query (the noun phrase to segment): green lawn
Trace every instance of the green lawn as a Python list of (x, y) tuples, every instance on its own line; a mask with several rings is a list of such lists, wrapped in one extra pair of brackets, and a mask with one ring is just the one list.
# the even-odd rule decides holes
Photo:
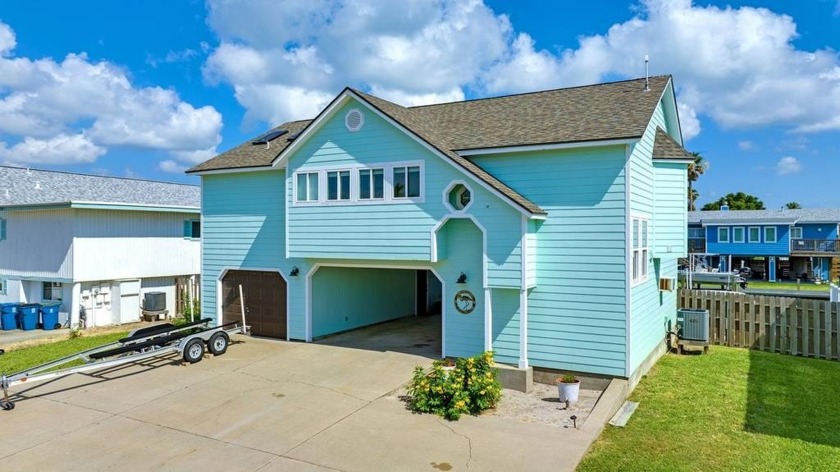
[(84, 350), (115, 341), (126, 336), (127, 332), (122, 331), (108, 334), (81, 337), (7, 351), (4, 355), (0, 355), (0, 373), (11, 374), (29, 368)]
[(732, 348), (713, 346), (707, 355), (668, 355), (662, 358), (631, 395), (630, 400), (641, 403), (626, 428), (607, 427), (579, 466), (579, 471), (820, 471), (840, 471), (840, 363)]
[(773, 290), (771, 289), (784, 290), (822, 291), (828, 292), (830, 286), (826, 284), (801, 283), (798, 288), (796, 282), (775, 282), (753, 281), (749, 281), (748, 288), (752, 289)]

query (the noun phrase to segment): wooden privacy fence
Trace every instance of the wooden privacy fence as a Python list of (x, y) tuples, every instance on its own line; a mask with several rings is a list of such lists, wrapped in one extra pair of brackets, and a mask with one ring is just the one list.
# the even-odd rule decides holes
[(840, 303), (820, 300), (754, 295), (733, 292), (680, 289), (678, 293), (678, 308), (705, 309), (709, 311), (710, 328), (709, 335), (711, 344), (754, 349), (785, 354), (836, 360), (840, 360), (840, 350), (838, 332), (840, 325)]

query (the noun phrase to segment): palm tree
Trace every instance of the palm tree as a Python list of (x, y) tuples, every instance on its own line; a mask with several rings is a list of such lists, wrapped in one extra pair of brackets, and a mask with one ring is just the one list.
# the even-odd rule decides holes
[(786, 202), (785, 207), (787, 209), (801, 209), (802, 207), (798, 202), (792, 201), (787, 203)]
[(688, 188), (688, 211), (695, 211), (696, 209), (695, 203), (699, 198), (699, 192), (693, 188)]
[(693, 185), (705, 171), (708, 167), (708, 163), (703, 158), (699, 152), (692, 152), (691, 154), (694, 160), (688, 167), (688, 210), (692, 212), (695, 208), (695, 201), (697, 196), (700, 196), (694, 192)]

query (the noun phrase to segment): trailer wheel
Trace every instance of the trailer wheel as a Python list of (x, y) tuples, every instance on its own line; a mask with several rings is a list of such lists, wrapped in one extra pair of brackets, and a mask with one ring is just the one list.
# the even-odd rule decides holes
[(226, 351), (229, 344), (229, 337), (226, 333), (222, 332), (217, 332), (210, 337), (207, 343), (207, 348), (209, 352), (215, 356), (223, 355)]
[(7, 411), (12, 410), (16, 407), (14, 403), (15, 402), (2, 400), (1, 402), (0, 400), (0, 408)]
[(197, 338), (194, 338), (186, 343), (185, 347), (183, 351), (183, 357), (184, 361), (192, 364), (201, 361), (203, 357), (204, 353), (204, 344), (202, 340)]

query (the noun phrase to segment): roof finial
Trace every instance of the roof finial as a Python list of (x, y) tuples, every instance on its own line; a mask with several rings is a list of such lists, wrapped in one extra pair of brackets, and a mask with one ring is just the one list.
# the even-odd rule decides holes
[(645, 92), (650, 91), (649, 82), (649, 57), (646, 53), (644, 56), (645, 68), (645, 83), (644, 90)]

